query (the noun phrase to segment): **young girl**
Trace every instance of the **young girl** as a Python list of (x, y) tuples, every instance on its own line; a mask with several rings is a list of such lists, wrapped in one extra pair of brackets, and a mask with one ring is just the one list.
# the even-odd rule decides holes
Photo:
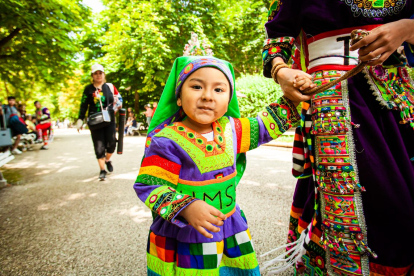
[(246, 164), (245, 153), (276, 138), (300, 120), (294, 103), (283, 97), (268, 106), (255, 118), (241, 118), (235, 93), (233, 68), (228, 62), (210, 57), (181, 57), (176, 59), (164, 90), (156, 113), (151, 123), (146, 144), (145, 155), (134, 188), (139, 198), (153, 211), (154, 219), (148, 239), (147, 256), (148, 275), (260, 275), (258, 264), (244, 213), (236, 203), (236, 188), (245, 169)]

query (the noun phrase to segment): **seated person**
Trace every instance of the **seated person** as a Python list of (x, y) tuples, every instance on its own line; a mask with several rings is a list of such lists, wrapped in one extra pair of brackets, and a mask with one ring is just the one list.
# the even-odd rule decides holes
[(6, 122), (6, 126), (11, 129), (12, 138), (13, 137), (15, 137), (15, 140), (11, 148), (11, 152), (14, 154), (21, 154), (22, 152), (17, 148), (20, 142), (21, 136), (21, 134), (27, 133), (27, 129), (25, 125), (21, 121), (18, 114), (19, 114), (17, 109), (16, 106), (16, 101), (14, 96), (9, 96), (8, 99), (8, 104), (2, 106), (2, 110), (0, 115), (4, 114)]
[(133, 135), (133, 131), (138, 129), (136, 119), (135, 120), (135, 115), (133, 115), (132, 119), (131, 117), (131, 122), (129, 127), (128, 128), (127, 134), (134, 136)]
[(125, 124), (124, 131), (124, 135), (127, 135), (128, 133), (128, 129), (132, 124), (132, 117), (128, 117), (127, 122)]
[(26, 124), (28, 129), (28, 133), (26, 134), (33, 134), (35, 135), (35, 139), (36, 141), (39, 137), (39, 136), (37, 132), (36, 126), (33, 119), (32, 115), (28, 114), (30, 115), (26, 115), (26, 117), (25, 124)]

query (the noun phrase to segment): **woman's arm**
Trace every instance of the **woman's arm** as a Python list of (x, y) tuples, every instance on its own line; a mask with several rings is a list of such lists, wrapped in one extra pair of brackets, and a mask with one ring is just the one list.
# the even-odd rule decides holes
[(86, 86), (82, 95), (80, 109), (79, 113), (78, 120), (82, 120), (82, 122), (85, 118), (86, 113), (88, 109), (88, 91), (87, 87)]
[(268, 13), (268, 20), (265, 25), (266, 35), (262, 52), (263, 64), (263, 72), (266, 77), (271, 78), (272, 60), (277, 57), (281, 58), (286, 63), (290, 60), (293, 45), (295, 40), (300, 34), (302, 24), (301, 20), (303, 16), (301, 14), (302, 0), (274, 0), (270, 5)]
[[(262, 50), (263, 66), (263, 73), (265, 77), (273, 77), (271, 74), (272, 67), (277, 63), (288, 63), (290, 58), (295, 38), (299, 36), (301, 29), (301, 12), (302, 0), (285, 0), (282, 5), (280, 1), (273, 1), (269, 8), (268, 21), (265, 25), (267, 36)], [(288, 68), (281, 68), (277, 74), (277, 79), (281, 87), (285, 97), (293, 101), (296, 106), (302, 101), (308, 100), (312, 97), (303, 95), (299, 89), (305, 82), (300, 85), (295, 87), (295, 79), (299, 78), (307, 81), (303, 88), (312, 87), (311, 76), (299, 70), (295, 70)]]
[[(374, 66), (382, 63), (387, 60), (390, 55), (405, 42), (414, 45), (414, 19), (403, 19), (397, 21), (382, 25), (371, 31), (369, 35), (353, 45), (350, 49), (352, 51), (359, 50), (359, 59), (362, 61), (369, 61), (368, 65)], [(373, 58), (380, 57), (377, 59)]]
[(284, 97), (280, 97), (276, 103), (273, 103), (266, 107), (264, 111), (260, 112), (256, 118), (248, 118), (234, 119), (235, 128), (237, 139), (237, 153), (243, 153), (252, 150), (265, 143), (267, 143), (274, 139), (276, 139), (290, 128), (297, 125), (301, 118), (294, 104), (288, 99)]

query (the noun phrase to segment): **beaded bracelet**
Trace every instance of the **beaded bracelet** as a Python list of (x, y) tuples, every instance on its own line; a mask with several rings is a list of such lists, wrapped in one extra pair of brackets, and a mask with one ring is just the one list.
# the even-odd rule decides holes
[(280, 69), (285, 68), (289, 68), (289, 66), (283, 62), (277, 62), (277, 64), (276, 62), (272, 68), (271, 73), (271, 75), (272, 77), (277, 84), (279, 84), (278, 80), (277, 79), (277, 74)]

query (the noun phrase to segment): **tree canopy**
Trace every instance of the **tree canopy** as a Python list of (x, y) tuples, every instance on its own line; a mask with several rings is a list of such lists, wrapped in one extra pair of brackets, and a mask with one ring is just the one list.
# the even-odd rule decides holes
[(67, 0), (27, 0), (23, 1), (11, 0), (1, 0), (0, 5), (0, 59), (1, 63), (0, 72), (1, 78), (15, 87), (24, 87), (23, 81), (38, 80), (50, 83), (55, 83), (65, 78), (67, 74), (72, 72), (75, 64), (73, 59), (80, 49), (75, 34), (80, 31), (90, 16), (90, 11), (77, 1)]
[(21, 101), (29, 103), (36, 99), (44, 100), (58, 114), (72, 117), (76, 117), (78, 109), (76, 97), (80, 98), (84, 86), (90, 82), (90, 66), (95, 63), (101, 63), (105, 68), (107, 81), (115, 84), (124, 97), (124, 106), (134, 107), (137, 112), (148, 102), (158, 100), (175, 58), (182, 55), (184, 47), (194, 31), (209, 43), (216, 57), (232, 61), (237, 75), (259, 73), (261, 69), (261, 46), (265, 36), (263, 27), (266, 20), (268, 1), (227, 0), (223, 1), (207, 0), (101, 0), (107, 8), (95, 15), (78, 0), (0, 0), (0, 80), (0, 92), (4, 99), (7, 93), (16, 95)]
[[(85, 69), (90, 67), (92, 63), (101, 62), (109, 71), (107, 79), (118, 85), (127, 105), (131, 106), (136, 101), (138, 92), (141, 108), (145, 103), (159, 98), (173, 62), (175, 58), (181, 56), (192, 31), (196, 32), (201, 39), (205, 39), (211, 46), (216, 57), (231, 60), (237, 75), (261, 72), (261, 46), (264, 36), (264, 23), (266, 19), (267, 1), (232, 1), (196, 0), (192, 1), (174, 0), (165, 1), (145, 0), (136, 1), (118, 0), (103, 0), (107, 8), (97, 17), (93, 30), (98, 30), (100, 36), (92, 43), (90, 36), (85, 33)], [(100, 49), (92, 50), (97, 45), (103, 45)]]
[(90, 9), (82, 5), (80, 1), (68, 0), (0, 0), (0, 78), (2, 82), (3, 98), (11, 93), (23, 102), (31, 101), (35, 95), (39, 97), (49, 95), (48, 102), (53, 105), (53, 99), (57, 99), (60, 88), (69, 78), (73, 77), (77, 66), (76, 57), (81, 51), (78, 35), (83, 28), (86, 22), (90, 21), (91, 15)]

